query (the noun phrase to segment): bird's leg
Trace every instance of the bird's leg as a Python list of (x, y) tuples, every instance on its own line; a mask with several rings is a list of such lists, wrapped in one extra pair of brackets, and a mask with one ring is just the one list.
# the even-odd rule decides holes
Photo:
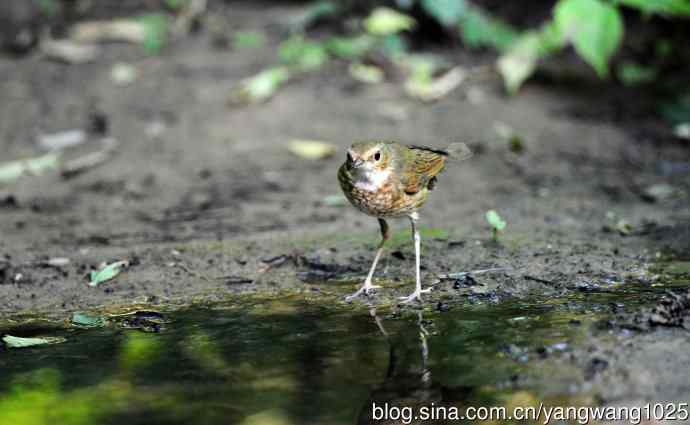
[(346, 301), (350, 301), (362, 294), (368, 295), (372, 289), (380, 288), (380, 286), (373, 285), (372, 282), (373, 275), (379, 259), (383, 251), (386, 242), (390, 236), (388, 224), (384, 219), (378, 218), (382, 239), (378, 246), (376, 254), (363, 286), (357, 291), (346, 298)]
[(409, 297), (402, 297), (404, 303), (408, 303), (418, 299), (421, 303), (421, 294), (430, 292), (431, 288), (423, 290), (422, 291), (421, 284), (420, 261), (421, 239), (417, 226), (417, 222), (419, 217), (417, 212), (413, 212), (410, 216), (413, 237), (415, 248), (416, 283), (415, 291)]

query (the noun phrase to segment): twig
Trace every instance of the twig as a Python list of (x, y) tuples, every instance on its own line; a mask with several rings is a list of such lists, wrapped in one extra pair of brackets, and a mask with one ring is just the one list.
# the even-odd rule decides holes
[(61, 169), (61, 174), (63, 178), (68, 179), (87, 170), (95, 167), (107, 162), (111, 155), (116, 150), (118, 143), (116, 139), (110, 138), (105, 138), (102, 142), (103, 147), (102, 149), (71, 160), (64, 163)]
[(440, 275), (437, 277), (442, 280), (454, 280), (461, 279), (469, 275), (474, 275), (487, 273), (494, 272), (511, 270), (511, 268), (502, 267), (504, 268), (495, 268), (476, 270), (472, 271), (452, 273)]
[(557, 284), (553, 281), (551, 281), (544, 279), (543, 279), (529, 275), (524, 275), (523, 278), (527, 280), (533, 281), (549, 285), (553, 285)]

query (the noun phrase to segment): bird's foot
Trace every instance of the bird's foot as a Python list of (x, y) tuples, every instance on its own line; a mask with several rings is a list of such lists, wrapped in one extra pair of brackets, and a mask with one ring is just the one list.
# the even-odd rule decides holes
[(422, 301), (421, 294), (431, 292), (431, 288), (426, 289), (422, 290), (417, 290), (408, 296), (406, 297), (400, 297), (401, 301), (401, 304), (407, 304), (417, 300), (421, 303)]
[(364, 282), (366, 283), (358, 290), (354, 293), (346, 297), (345, 300), (346, 302), (350, 302), (354, 299), (358, 297), (363, 294), (367, 296), (369, 295), (372, 290), (381, 288), (381, 286), (376, 285), (372, 285), (372, 284), (368, 282)]

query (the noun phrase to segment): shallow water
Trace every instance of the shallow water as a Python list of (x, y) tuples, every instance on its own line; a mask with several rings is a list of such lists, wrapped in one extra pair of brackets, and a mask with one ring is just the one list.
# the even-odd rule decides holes
[[(328, 306), (317, 299), (245, 300), (241, 303), (177, 311), (166, 314), (167, 322), (157, 334), (123, 328), (113, 321), (105, 328), (85, 329), (28, 326), (3, 331), (18, 336), (48, 335), (68, 338), (61, 344), (0, 352), (0, 413), (4, 423), (16, 425), (31, 424), (328, 424), (383, 423), (372, 421), (372, 404), (394, 406), (488, 406), (520, 403), (533, 404), (543, 400), (576, 400), (583, 388), (555, 385), (546, 372), (536, 373), (532, 360), (542, 357), (567, 356), (571, 346), (586, 336), (590, 323), (610, 311), (612, 301), (631, 308), (658, 296), (662, 288), (628, 284), (607, 292), (576, 293), (566, 298), (508, 299), (496, 302), (474, 298), (448, 305), (449, 311), (390, 310), (377, 312), (358, 306)], [(567, 375), (565, 368), (554, 375)]]

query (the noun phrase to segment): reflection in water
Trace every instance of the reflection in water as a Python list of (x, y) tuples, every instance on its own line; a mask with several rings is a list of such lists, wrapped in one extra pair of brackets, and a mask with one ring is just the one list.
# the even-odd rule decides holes
[(429, 334), (423, 325), (422, 312), (418, 311), (418, 319), (415, 325), (419, 332), (414, 334), (416, 341), (407, 341), (409, 332), (391, 336), (385, 329), (382, 319), (376, 314), (376, 310), (372, 309), (370, 313), (389, 344), (388, 365), (384, 381), (375, 386), (370, 396), (363, 405), (358, 418), (357, 424), (375, 424), (400, 423), (400, 419), (405, 417), (405, 413), (419, 404), (429, 404), (442, 400), (439, 387), (434, 388), (430, 371), (428, 367), (428, 347), (427, 338)]
[(417, 318), (414, 328), (415, 332), (403, 332), (399, 335), (392, 336), (387, 332), (379, 315), (373, 307), (370, 312), (381, 332), (389, 343), (389, 357), (386, 375), (383, 382), (375, 386), (370, 396), (363, 405), (356, 424), (368, 424), (437, 423), (429, 418), (437, 418), (442, 411), (446, 411), (467, 399), (472, 390), (470, 387), (444, 387), (434, 382), (429, 364), (429, 348), (428, 339), (431, 335), (425, 326), (422, 311), (417, 311)]
[[(0, 414), (4, 423), (16, 425), (185, 424), (239, 424), (246, 425), (386, 423), (372, 418), (372, 406), (420, 407), (425, 406), (489, 406), (508, 403), (519, 393), (521, 401), (535, 402), (537, 387), (499, 386), (515, 375), (529, 373), (530, 364), (505, 354), (502, 347), (515, 346), (532, 359), (539, 347), (574, 344), (587, 326), (570, 326), (572, 319), (585, 324), (600, 311), (608, 311), (611, 299), (628, 304), (642, 301), (644, 293), (630, 290), (612, 294), (574, 295), (567, 299), (507, 300), (499, 304), (457, 305), (448, 312), (414, 312), (404, 310), (383, 315), (298, 301), (279, 300), (193, 309), (169, 314), (165, 328), (155, 335), (110, 325), (102, 329), (18, 328), (0, 330), (18, 336), (52, 335), (68, 339), (61, 345), (0, 351)], [(554, 387), (553, 379), (548, 378), (551, 392)]]

